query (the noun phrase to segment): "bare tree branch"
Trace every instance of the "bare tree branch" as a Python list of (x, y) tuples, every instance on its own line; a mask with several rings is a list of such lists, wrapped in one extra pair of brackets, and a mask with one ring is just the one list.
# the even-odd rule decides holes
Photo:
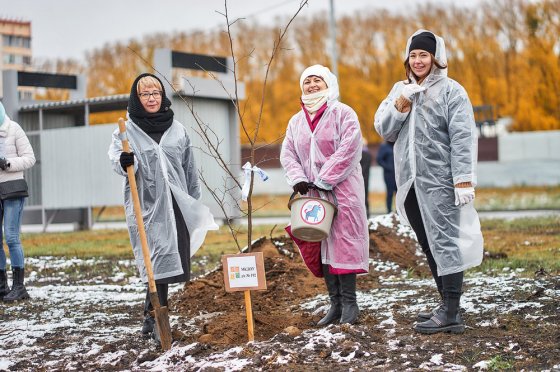
[[(203, 172), (199, 170), (199, 178), (221, 210), (225, 218), (226, 223), (238, 249), (241, 253), (241, 248), (238, 238), (239, 231), (233, 224), (233, 220), (229, 215), (230, 207), (235, 207), (242, 215), (247, 217), (247, 227), (248, 245), (250, 251), (252, 240), (252, 213), (268, 204), (267, 203), (255, 209), (252, 203), (252, 197), (254, 182), (254, 172), (250, 171), (249, 189), (246, 212), (236, 198), (230, 197), (233, 191), (242, 189), (238, 171), (241, 164), (233, 164), (225, 159), (220, 148), (224, 140), (199, 116), (194, 107), (194, 99), (197, 93), (196, 87), (188, 79), (184, 79), (192, 90), (193, 94), (189, 97), (184, 96), (166, 77), (136, 51), (130, 47), (128, 48), (163, 78), (187, 107), (196, 124), (196, 128), (193, 128), (204, 144), (206, 148), (196, 147), (205, 155), (214, 159), (225, 174), (223, 181), (223, 190), (219, 190), (211, 186), (205, 177)], [(224, 11), (218, 13), (224, 17), (229, 45), (229, 53), (233, 66), (217, 62), (233, 75), (233, 92), (228, 91), (223, 81), (211, 71), (206, 71), (202, 66), (198, 67), (218, 83), (226, 93), (233, 106), (242, 131), (251, 147), (249, 162), (253, 167), (255, 163), (255, 151), (265, 146), (256, 146), (264, 109), (266, 89), (273, 62), (279, 53), (289, 48), (283, 48), (282, 43), (291, 24), (307, 4), (308, 0), (301, 1), (297, 10), (283, 29), (279, 31), (273, 43), (273, 47), (266, 65), (258, 116), (254, 128), (250, 130), (244, 121), (249, 102), (249, 98), (240, 104), (239, 94), (240, 80), (238, 74), (238, 64), (245, 59), (249, 59), (254, 54), (254, 48), (247, 54), (239, 58), (236, 55), (232, 27), (244, 18), (231, 20), (228, 11), (228, 1), (224, 0)], [(281, 140), (282, 136), (271, 143)], [(260, 163), (269, 159), (263, 159)]]
[(237, 233), (232, 223), (232, 219), (228, 215), (228, 213), (225, 208), (225, 204), (223, 203), (223, 199), (220, 199), (216, 192), (211, 188), (202, 174), (200, 174), (200, 178), (203, 183), (209, 191), (226, 217), (225, 222), (228, 227), (236, 245), (241, 254), (242, 249), (240, 245), (237, 237)]

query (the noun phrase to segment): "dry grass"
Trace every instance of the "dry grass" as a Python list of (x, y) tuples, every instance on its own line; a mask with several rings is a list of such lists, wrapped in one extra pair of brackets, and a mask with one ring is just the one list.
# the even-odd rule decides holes
[(483, 221), (482, 225), (485, 242), (485, 250), (494, 255), (505, 255), (505, 258), (485, 260), (481, 269), (486, 270), (510, 268), (523, 268), (531, 272), (543, 269), (550, 272), (560, 273), (560, 217), (555, 217), (517, 219), (512, 221), (492, 220)]
[[(522, 267), (529, 271), (543, 269), (557, 273), (560, 272), (560, 219), (556, 217), (521, 219), (512, 221), (484, 220), (482, 226), (485, 239), (485, 250), (493, 254), (505, 254), (508, 258), (486, 259), (480, 269), (485, 270), (500, 270), (507, 267), (514, 268)], [(97, 230), (65, 233), (23, 234), (22, 241), (26, 256), (103, 257), (133, 257), (127, 230)], [(543, 208), (560, 209), (560, 186), (555, 187), (519, 187), (507, 189), (478, 189), (476, 202), (478, 209), (508, 209), (512, 206), (531, 208)], [(226, 226), (217, 231), (210, 232), (196, 256), (209, 264), (217, 260), (223, 253), (233, 253), (238, 251)], [(269, 216), (288, 215), (287, 203), (288, 195), (260, 195), (254, 197), (253, 203), (259, 208), (255, 213), (256, 216)], [(283, 226), (255, 226), (252, 239), (262, 236), (269, 236), (274, 228), (273, 236), (284, 235)], [(372, 213), (384, 212), (384, 193), (371, 193), (370, 197)], [(101, 216), (101, 220), (115, 220), (124, 219), (122, 207), (105, 208)], [(247, 246), (246, 227), (241, 227), (239, 231), (241, 247)], [(96, 216), (100, 210), (95, 210)]]
[[(548, 187), (521, 187), (503, 188), (478, 188), (475, 203), (478, 210), (503, 210), (536, 209), (560, 209), (560, 186)], [(271, 216), (286, 216), (290, 214), (287, 206), (289, 199), (289, 195), (253, 195), (254, 215), (258, 217)], [(94, 216), (97, 221), (124, 221), (124, 210), (122, 206), (105, 207), (101, 212), (101, 208), (94, 208)], [(386, 213), (384, 192), (373, 192), (369, 194), (370, 213), (377, 214)]]
[[(22, 234), (22, 243), (26, 256), (54, 256), (77, 257), (132, 257), (132, 251), (127, 230), (94, 230), (92, 231), (83, 231), (60, 233)], [(203, 245), (196, 255), (210, 255), (215, 256), (227, 253), (233, 253), (238, 250), (228, 229), (223, 226), (218, 230), (209, 232)], [(256, 226), (253, 231), (254, 238), (270, 235), (273, 226)], [(246, 227), (242, 226), (239, 230), (239, 240), (242, 248), (247, 245)], [(283, 228), (275, 227), (273, 235), (283, 234)], [(8, 255), (8, 246), (4, 245), (5, 251)]]
[(537, 187), (519, 186), (508, 188), (477, 188), (476, 193), (475, 205), (478, 210), (514, 210), (537, 209), (560, 209), (560, 186), (547, 186)]
[[(560, 217), (547, 217), (545, 218), (519, 219), (511, 221), (495, 220), (482, 220), (482, 227), (485, 240), (485, 250), (495, 256), (506, 256), (502, 258), (485, 259), (482, 266), (476, 269), (486, 272), (506, 269), (524, 268), (529, 273), (543, 269), (552, 273), (560, 274)], [(133, 258), (127, 230), (97, 230), (66, 233), (22, 234), (22, 241), (26, 256), (101, 257)], [(202, 266), (199, 271), (214, 265), (222, 254), (238, 252), (228, 228), (222, 226), (219, 230), (209, 232), (204, 243), (195, 256), (198, 265)], [(274, 226), (263, 225), (255, 227), (252, 237), (284, 235), (283, 226)], [(247, 246), (246, 227), (240, 227), (240, 243), (242, 247)], [(8, 253), (6, 245), (4, 252)]]
[(127, 230), (94, 230), (92, 231), (82, 231), (63, 233), (22, 234), (22, 243), (24, 250), (26, 256), (54, 256), (77, 257), (95, 257), (99, 256), (110, 257), (132, 257), (132, 253), (130, 245), (129, 236)]

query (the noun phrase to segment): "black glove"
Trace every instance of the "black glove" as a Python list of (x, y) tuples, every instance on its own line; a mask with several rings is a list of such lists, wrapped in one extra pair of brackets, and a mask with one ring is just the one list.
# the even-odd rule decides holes
[(308, 183), (306, 182), (299, 182), (293, 186), (293, 190), (301, 195), (303, 195), (307, 194), (309, 190)]
[(1, 159), (0, 157), (0, 169), (4, 170), (4, 171), (10, 167), (10, 163), (8, 162), (6, 158), (2, 157)]
[(120, 162), (121, 166), (125, 172), (127, 171), (127, 167), (133, 165), (134, 165), (134, 153), (132, 152), (128, 153), (126, 152), (122, 152), (120, 156)]

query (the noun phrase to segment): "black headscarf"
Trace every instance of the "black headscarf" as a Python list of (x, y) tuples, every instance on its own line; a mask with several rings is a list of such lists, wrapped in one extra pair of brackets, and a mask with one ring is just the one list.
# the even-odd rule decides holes
[[(164, 86), (160, 79), (154, 75), (149, 73), (143, 73), (137, 77), (132, 85), (127, 109), (131, 120), (141, 128), (145, 133), (163, 133), (172, 125), (174, 114), (170, 108), (171, 102), (166, 95)], [(162, 89), (162, 99), (160, 109), (155, 113), (148, 113), (143, 106), (138, 95), (137, 85), (139, 80), (147, 76), (152, 76), (160, 82)]]

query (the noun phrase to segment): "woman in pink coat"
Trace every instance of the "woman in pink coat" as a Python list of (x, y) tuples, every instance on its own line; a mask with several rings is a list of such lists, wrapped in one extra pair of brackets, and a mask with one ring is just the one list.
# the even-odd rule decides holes
[(308, 183), (312, 183), (320, 189), (334, 191), (338, 201), (338, 213), (334, 219), (328, 238), (318, 243), (297, 242), (303, 257), (311, 271), (317, 276), (323, 276), (329, 293), (331, 306), (326, 316), (317, 325), (325, 325), (336, 322), (353, 324), (357, 320), (359, 313), (356, 297), (356, 273), (368, 273), (368, 234), (364, 195), (364, 186), (360, 164), (362, 141), (360, 126), (357, 116), (353, 109), (337, 100), (339, 95), (337, 78), (325, 66), (314, 65), (305, 69), (300, 79), (300, 86), (302, 90), (301, 105), (302, 109), (292, 117), (289, 122), (280, 157), (281, 163), (286, 173), (287, 182), (297, 192), (317, 197), (318, 191), (308, 188)]

